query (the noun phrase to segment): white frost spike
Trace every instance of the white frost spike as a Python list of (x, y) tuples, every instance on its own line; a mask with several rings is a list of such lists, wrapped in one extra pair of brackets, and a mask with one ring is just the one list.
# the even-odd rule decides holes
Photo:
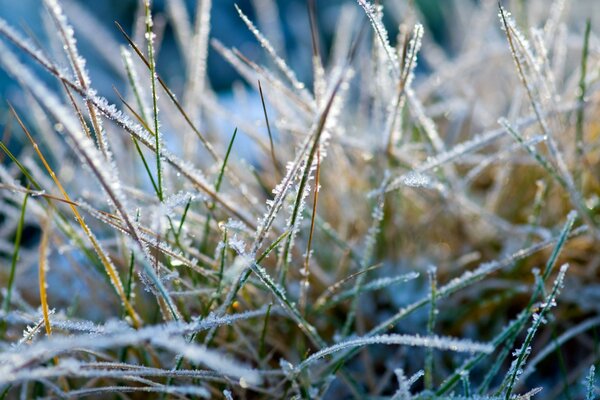
[[(152, 14), (151, 12), (147, 12), (145, 15), (145, 23), (147, 27), (151, 28), (153, 27), (153, 23)], [(146, 9), (150, 10), (151, 8), (151, 1), (149, 0), (144, 0), (144, 5)]]
[(229, 218), (227, 222), (224, 226), (226, 229), (241, 232), (245, 232), (250, 233), (246, 225), (245, 225), (240, 221), (235, 219)]
[(246, 245), (243, 240), (239, 239), (239, 237), (238, 236), (234, 234), (228, 241), (229, 247), (233, 249), (237, 254), (241, 255), (245, 255), (246, 253)]
[(187, 202), (195, 199), (195, 195), (189, 192), (181, 191), (177, 193), (166, 198), (163, 202), (159, 204), (158, 209), (160, 216), (166, 216), (171, 218), (175, 218), (175, 209), (188, 203)]
[(382, 21), (382, 6), (376, 6), (366, 0), (357, 0), (359, 4), (364, 10), (372, 26), (376, 33), (389, 61), (389, 67), (393, 74), (397, 76), (399, 75), (399, 65), (396, 53), (390, 44), (388, 33)]
[(258, 21), (258, 25), (264, 33), (265, 37), (269, 38), (275, 50), (279, 52), (285, 56), (285, 39), (279, 16), (279, 11), (276, 0), (252, 0), (251, 2), (255, 11), (256, 17)]
[(376, 279), (365, 284), (358, 290), (354, 288), (345, 291), (331, 297), (331, 302), (334, 303), (345, 300), (349, 297), (353, 297), (358, 293), (362, 293), (368, 291), (374, 291), (386, 288), (391, 286), (395, 284), (406, 282), (415, 279), (419, 277), (419, 273), (415, 272), (412, 272), (407, 274), (393, 277), (388, 276)]
[(235, 7), (241, 18), (251, 32), (273, 60), (275, 64), (292, 85), (295, 90), (302, 96), (304, 100), (310, 103), (313, 100), (306, 90), (305, 85), (298, 80), (295, 74), (278, 54), (270, 43), (236, 4)]
[(400, 183), (405, 186), (417, 188), (431, 188), (434, 184), (433, 180), (428, 176), (424, 174), (419, 174), (421, 173), (411, 171), (400, 178)]
[(596, 365), (592, 364), (586, 377), (586, 400), (594, 400), (595, 398), (595, 366)]
[(410, 390), (411, 386), (423, 376), (424, 376), (424, 371), (420, 370), (413, 375), (409, 378), (406, 377), (402, 369), (395, 369), (394, 372), (397, 378), (398, 382), (398, 389), (394, 395), (390, 400), (410, 400), (412, 396), (411, 395)]
[(404, 87), (409, 87), (414, 79), (414, 73), (417, 63), (417, 54), (419, 53), (422, 43), (422, 39), (424, 32), (423, 24), (416, 24), (413, 30), (413, 34), (411, 39), (409, 43), (409, 56), (405, 61), (403, 72), (405, 77), (404, 82)]
[[(33, 339), (40, 331), (44, 326), (44, 320), (42, 316), (37, 324), (33, 326), (27, 326), (23, 333), (23, 337), (16, 343), (15, 347), (19, 348), (18, 347), (25, 343), (30, 343)], [(55, 313), (55, 309), (49, 309), (49, 315), (53, 315)]]
[(409, 400), (411, 396), (410, 391), (410, 387), (408, 384), (407, 379), (402, 369), (395, 369), (394, 372), (398, 381), (398, 388), (391, 400)]

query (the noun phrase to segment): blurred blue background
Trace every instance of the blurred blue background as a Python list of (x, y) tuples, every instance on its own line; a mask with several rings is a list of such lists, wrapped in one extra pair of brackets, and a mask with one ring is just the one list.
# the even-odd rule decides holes
[[(278, 0), (277, 4), (280, 19), (279, 23), (284, 33), (283, 42), (285, 58), (303, 81), (310, 84), (310, 67), (311, 43), (306, 0)], [(233, 7), (236, 3), (256, 24), (257, 20), (251, 0), (213, 0), (211, 12), (211, 37), (218, 39), (227, 46), (235, 46), (251, 59), (257, 60), (265, 56)], [(78, 7), (89, 13), (113, 40), (125, 44), (113, 21), (117, 21), (130, 33), (141, 0), (70, 0), (63, 2), (67, 16), (73, 18), (73, 10)], [(47, 35), (43, 16), (46, 12), (41, 0), (0, 0), (0, 17), (23, 32), (30, 31), (45, 47)], [(97, 35), (93, 27), (85, 27), (86, 32), (72, 20), (80, 51), (86, 59), (94, 87), (110, 97), (111, 85), (121, 86), (122, 82), (115, 82), (115, 72), (110, 69), (121, 63), (117, 55), (111, 67), (102, 56), (98, 57), (87, 39), (89, 35)], [(182, 71), (181, 56), (178, 52), (174, 32), (167, 22), (158, 59), (159, 71), (177, 93)], [(351, 4), (359, 8), (356, 0), (317, 0), (316, 5), (323, 52), (327, 49), (337, 21), (340, 5)], [(208, 62), (208, 74), (212, 87), (219, 92), (228, 91), (239, 76), (220, 56), (211, 50)], [(414, 2), (426, 20), (427, 29), (437, 41), (443, 41), (444, 24), (443, 5), (434, 0), (420, 0)], [(10, 99), (17, 89), (5, 72), (0, 70), (0, 97)], [(156, 18), (166, 20), (165, 0), (157, 0), (152, 3)], [(194, 17), (196, 0), (187, 0), (188, 13)], [(393, 38), (396, 30), (391, 21), (387, 21)], [(5, 108), (3, 103), (0, 108), (4, 114)]]

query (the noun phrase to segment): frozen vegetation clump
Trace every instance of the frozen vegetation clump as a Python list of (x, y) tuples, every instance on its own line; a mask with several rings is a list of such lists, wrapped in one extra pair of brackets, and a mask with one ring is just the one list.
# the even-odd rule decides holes
[[(103, 26), (86, 2), (39, 0), (45, 37), (34, 34), (17, 21), (0, 19), (0, 67), (18, 87), (3, 100), (0, 175), (0, 399), (34, 398), (411, 399), (597, 399), (596, 366), (599, 361), (600, 289), (600, 39), (595, 32), (600, 5), (591, 0), (474, 1), (452, 0), (436, 4), (446, 23), (443, 40), (432, 37), (432, 24), (419, 1), (346, 0), (321, 8), (316, 0), (307, 0), (302, 28), (286, 32), (276, 0), (257, 0), (229, 10), (262, 52), (245, 54), (210, 31), (216, 24), (211, 0), (166, 0), (160, 9), (149, 0), (138, 1), (133, 28)], [(212, 56), (226, 60), (239, 76), (230, 101), (213, 89), (209, 65)], [(311, 72), (299, 71), (285, 47), (285, 37), (297, 42)], [(167, 36), (172, 34), (168, 57), (177, 56), (178, 72), (162, 66)], [(101, 61), (111, 72), (95, 76)]]

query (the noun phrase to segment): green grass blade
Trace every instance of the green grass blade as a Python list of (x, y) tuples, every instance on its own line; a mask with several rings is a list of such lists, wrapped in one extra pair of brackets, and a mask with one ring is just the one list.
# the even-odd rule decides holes
[[(17, 228), (15, 234), (13, 255), (12, 256), (9, 278), (7, 283), (6, 294), (2, 308), (5, 313), (8, 313), (10, 306), (11, 298), (15, 276), (17, 261), (18, 263), (22, 236), (24, 225), (25, 215), (29, 194), (25, 193), (18, 222)], [(0, 328), (0, 334), (3, 336), (5, 328), (5, 321), (2, 321)]]

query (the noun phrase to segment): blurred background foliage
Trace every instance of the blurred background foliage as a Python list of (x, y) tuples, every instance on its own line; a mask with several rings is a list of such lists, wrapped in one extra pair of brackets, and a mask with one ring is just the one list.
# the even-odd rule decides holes
[[(283, 46), (282, 52), (301, 80), (309, 84), (311, 80), (309, 20), (306, 0), (278, 0), (277, 3), (281, 27), (285, 35), (279, 45)], [(257, 43), (239, 17), (234, 7), (236, 3), (251, 20), (256, 21), (255, 7), (260, 7), (260, 0), (213, 0), (211, 12), (211, 37), (216, 38), (228, 46), (234, 46), (251, 59), (257, 59), (264, 56)], [(114, 23), (118, 22), (130, 33), (140, 5), (139, 0), (102, 0), (98, 1), (80, 0), (64, 1), (66, 13), (81, 10), (90, 13), (114, 40), (125, 43)], [(41, 0), (0, 0), (0, 17), (28, 31), (42, 42), (48, 36), (45, 31), (49, 26)], [(182, 63), (172, 28), (166, 21), (165, 0), (157, 0), (152, 3), (159, 23), (164, 23), (164, 34), (158, 58), (158, 69), (167, 79), (172, 89), (181, 89)], [(421, 15), (427, 32), (448, 51), (452, 50), (447, 21), (451, 20), (453, 3), (434, 0), (417, 0), (413, 2)], [(121, 86), (126, 82), (115, 82), (115, 73), (107, 63), (106, 57), (98, 56), (88, 37), (96, 33), (75, 26), (80, 51), (87, 60), (92, 80), (100, 92), (109, 92), (112, 85)], [(357, 3), (353, 0), (316, 0), (323, 51), (329, 49), (341, 4)], [(227, 92), (239, 77), (232, 67), (213, 51), (209, 51), (208, 75), (213, 88), (218, 92)], [(4, 71), (0, 71), (0, 96), (10, 98), (11, 90), (19, 90)], [(388, 14), (385, 22), (393, 38), (398, 31)], [(188, 12), (194, 16), (195, 0), (187, 0)], [(6, 104), (0, 104), (2, 114), (6, 114)], [(269, 38), (277, 44), (277, 38)]]

